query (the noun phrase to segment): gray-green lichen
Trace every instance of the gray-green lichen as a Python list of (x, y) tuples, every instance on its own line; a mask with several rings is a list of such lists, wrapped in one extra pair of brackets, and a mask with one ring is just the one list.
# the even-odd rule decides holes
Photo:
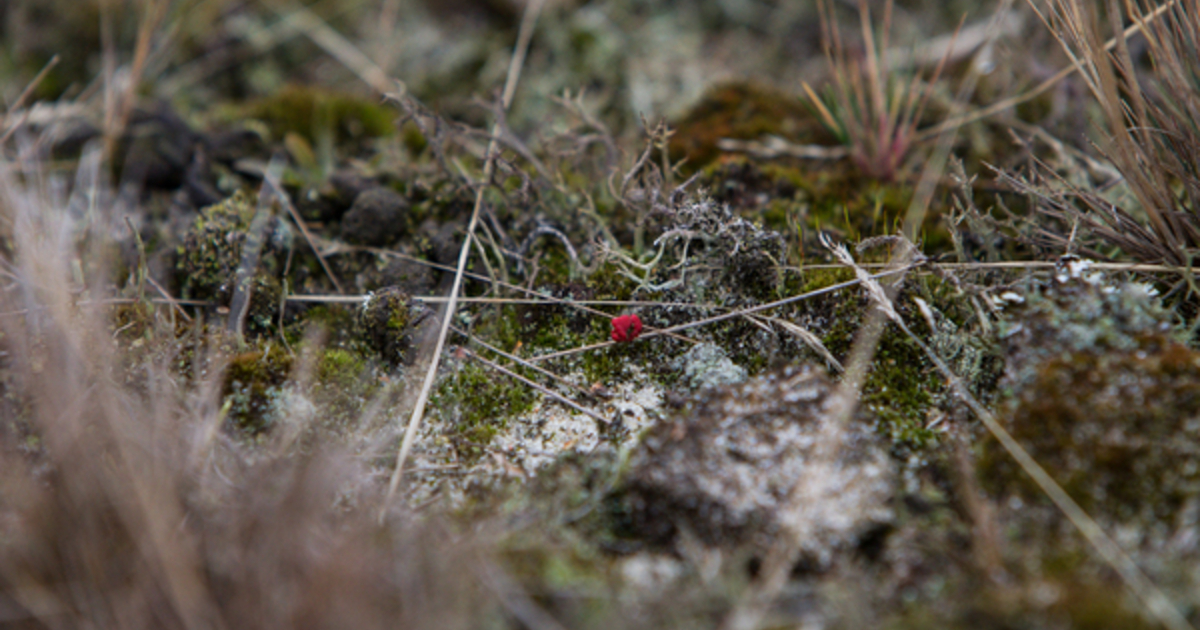
[(694, 346), (676, 361), (677, 366), (682, 372), (682, 381), (689, 389), (696, 390), (724, 385), (734, 385), (745, 381), (747, 377), (746, 370), (733, 362), (721, 347), (711, 343), (702, 343)]
[[(1005, 393), (1001, 415), (1010, 432), (1084, 508), (1107, 520), (1143, 523), (1143, 533), (1195, 521), (1200, 492), (1200, 354), (1181, 343), (1167, 313), (1144, 284), (1119, 283), (1087, 269), (1087, 262), (1070, 256), (1061, 261), (1054, 279), (999, 296), (1007, 303), (1002, 337), (1008, 364), (1001, 385)], [(1015, 492), (1034, 500), (1041, 496), (994, 443), (987, 443), (980, 464), (984, 479), (998, 491)]]

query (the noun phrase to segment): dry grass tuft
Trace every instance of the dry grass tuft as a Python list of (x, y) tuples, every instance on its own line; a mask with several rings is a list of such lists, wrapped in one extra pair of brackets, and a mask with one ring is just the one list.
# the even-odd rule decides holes
[[(1008, 175), (1008, 182), (1021, 191), (1036, 195), (1041, 212), (1070, 226), (1078, 224), (1095, 254), (1106, 244), (1117, 247), (1138, 261), (1188, 267), (1200, 242), (1200, 92), (1196, 77), (1200, 67), (1200, 1), (1180, 0), (1158, 7), (1139, 1), (1098, 5), (1077, 0), (1050, 0), (1035, 8), (1072, 60), (1100, 108), (1104, 133), (1099, 145), (1106, 158), (1116, 167), (1136, 203), (1119, 206), (1097, 189), (1083, 188), (1057, 179), (1045, 169), (1031, 180)], [(1124, 18), (1138, 27), (1145, 42), (1146, 60), (1137, 59), (1123, 36)], [(1045, 234), (1063, 249), (1070, 249), (1074, 235), (1068, 230), (1063, 235)], [(1115, 35), (1113, 49), (1106, 48), (1105, 33)], [(1140, 66), (1148, 63), (1149, 73)]]
[[(381, 500), (382, 489), (363, 464), (333, 443), (301, 449), (287, 437), (255, 447), (214, 430), (224, 420), (219, 401), (219, 354), (210, 356), (208, 373), (191, 381), (168, 369), (178, 358), (165, 351), (134, 361), (119, 350), (109, 313), (98, 303), (108, 295), (104, 253), (112, 250), (105, 237), (117, 221), (95, 176), (96, 160), (87, 160), (71, 196), (50, 194), (67, 188), (29, 165), (18, 176), (10, 168), (0, 181), (0, 228), (8, 245), (2, 253), (5, 282), (0, 294), (0, 353), (4, 413), (0, 439), (0, 622), (17, 628), (426, 627), (472, 626), (496, 606), (486, 604), (481, 583), (460, 567), (474, 563), (474, 545), (455, 540), (431, 518), (423, 525), (401, 517), (380, 528), (369, 513)], [(169, 309), (147, 310), (151, 336), (174, 341)]]

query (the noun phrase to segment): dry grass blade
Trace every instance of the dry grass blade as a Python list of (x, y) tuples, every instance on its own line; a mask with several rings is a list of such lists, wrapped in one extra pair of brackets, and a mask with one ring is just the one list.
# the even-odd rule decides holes
[(452, 327), (452, 330), (478, 345), (495, 354), (541, 374), (567, 387), (575, 390), (581, 394), (588, 396), (593, 395), (588, 389), (566, 378), (556, 374), (519, 357), (506, 352), (456, 327)]
[(13, 112), (20, 110), (37, 87), (60, 62), (60, 56), (55, 54), (30, 82), (14, 102), (8, 107), (5, 118), (7, 128), (0, 137), (0, 146), (4, 145), (11, 138), (13, 133), (19, 128), (28, 114), (27, 110), (21, 112), (20, 116), (15, 120), (11, 119)]
[(395, 88), (385, 71), (381, 68), (356, 46), (309, 9), (294, 3), (289, 3), (285, 10), (277, 8), (277, 12), (298, 29), (303, 31), (310, 39), (352, 72), (361, 80), (381, 95)]
[[(395, 467), (380, 514), (381, 522), (386, 516), (388, 507), (403, 478), (404, 464), (423, 418), (425, 409), (435, 381), (442, 351), (457, 307), (457, 301), (476, 228), (479, 223), (486, 186), (490, 181), (498, 151), (499, 124), (493, 130), (485, 156), (483, 182), (478, 188), (472, 213), (461, 249), (453, 284), (449, 295), (450, 299), (442, 315), (441, 326), (424, 380), (397, 455)], [(526, 7), (518, 34), (518, 38), (501, 99), (501, 109), (507, 109), (513, 99), (526, 53), (531, 39), (533, 30), (545, 0), (532, 0)]]
[[(116, 148), (116, 144), (124, 131), (136, 103), (138, 90), (150, 55), (152, 39), (165, 17), (170, 3), (166, 0), (144, 0), (140, 3), (142, 11), (141, 20), (139, 25), (130, 75), (123, 95), (110, 97), (110, 106), (105, 113), (104, 131), (106, 138), (105, 156), (112, 156)], [(107, 14), (109, 5), (104, 4), (102, 10)], [(108, 90), (116, 89), (116, 85), (109, 85)]]
[(845, 368), (841, 364), (824, 345), (816, 335), (802, 326), (780, 318), (766, 316), (765, 320), (782, 328), (798, 338), (824, 359), (826, 363), (838, 372), (844, 372)]
[(316, 256), (321, 267), (336, 290), (340, 293), (344, 290), (329, 264), (326, 257), (319, 248), (305, 222), (298, 212), (280, 183), (277, 173), (268, 169), (267, 176), (264, 180), (264, 186), (268, 187), (287, 211), (289, 215), (300, 230), (305, 240)]

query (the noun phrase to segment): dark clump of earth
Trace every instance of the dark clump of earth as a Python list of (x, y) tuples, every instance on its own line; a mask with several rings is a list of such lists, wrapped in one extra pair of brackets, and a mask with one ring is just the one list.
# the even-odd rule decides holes
[(342, 235), (348, 242), (372, 246), (382, 246), (392, 243), (406, 233), (406, 213), (409, 207), (408, 201), (398, 193), (386, 187), (377, 187), (359, 193), (350, 209), (346, 213), (342, 220)]

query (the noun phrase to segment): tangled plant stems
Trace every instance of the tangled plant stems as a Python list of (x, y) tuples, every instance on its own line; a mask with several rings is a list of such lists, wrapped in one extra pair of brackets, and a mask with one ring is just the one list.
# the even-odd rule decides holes
[(611, 337), (614, 342), (632, 342), (641, 334), (643, 327), (641, 320), (636, 314), (631, 314), (615, 317), (611, 321), (612, 328)]

